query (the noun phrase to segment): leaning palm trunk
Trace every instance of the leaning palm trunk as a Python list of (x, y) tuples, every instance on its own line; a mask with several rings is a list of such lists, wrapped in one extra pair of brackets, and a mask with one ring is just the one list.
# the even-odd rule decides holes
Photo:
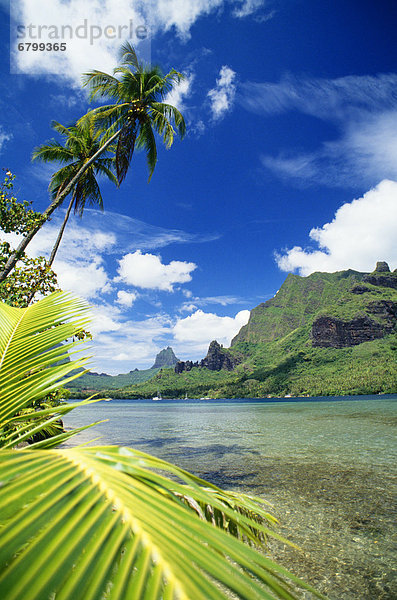
[[(63, 222), (54, 245), (48, 262), (48, 266), (51, 267), (55, 258), (57, 252), (69, 217), (75, 200), (75, 192), (74, 192)], [(33, 300), (38, 290), (40, 285), (40, 280), (37, 285), (31, 292), (26, 303), (28, 307)]]
[(8, 275), (15, 266), (19, 258), (35, 235), (39, 231), (43, 224), (61, 204), (65, 198), (71, 191), (78, 182), (82, 176), (96, 159), (116, 140), (119, 135), (121, 130), (119, 130), (111, 136), (103, 145), (84, 165), (56, 197), (44, 212), (43, 214), (44, 220), (30, 231), (23, 239), (16, 250), (11, 254), (4, 268), (0, 273), (0, 283), (5, 280)]
[(75, 201), (76, 192), (74, 191), (63, 222), (54, 245), (49, 259), (48, 264), (51, 267), (54, 261), (57, 252), (67, 223), (72, 209)]

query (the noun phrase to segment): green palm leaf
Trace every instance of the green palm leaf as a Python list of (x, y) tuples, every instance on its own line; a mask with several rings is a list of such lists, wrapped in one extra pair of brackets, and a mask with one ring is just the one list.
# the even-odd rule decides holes
[[(76, 378), (80, 374), (72, 371), (81, 371), (88, 358), (70, 360), (70, 350), (78, 344), (65, 342), (87, 326), (89, 322), (88, 307), (84, 302), (64, 293), (53, 293), (37, 303), (23, 310), (0, 303), (0, 447), (12, 447), (30, 438), (47, 427), (54, 425), (61, 415), (72, 410), (73, 405), (63, 405), (42, 410), (25, 411), (30, 407), (63, 384)], [(57, 434), (57, 440), (69, 437), (73, 432)]]
[[(1, 528), (0, 549), (0, 596), (12, 600), (40, 600), (47, 598), (82, 600), (161, 599), (219, 600), (228, 598), (225, 588), (245, 600), (284, 598), (291, 600), (296, 597), (293, 584), (303, 584), (263, 554), (198, 516), (180, 497), (187, 496), (194, 502), (210, 504), (222, 511), (249, 536), (251, 526), (268, 533), (267, 528), (235, 510), (236, 505), (251, 511), (254, 501), (215, 489), (205, 489), (202, 481), (167, 463), (128, 448), (98, 447), (61, 450), (0, 452), (0, 482), (3, 490), (0, 500)], [(256, 512), (267, 514), (256, 504)], [(164, 471), (175, 479), (164, 477)]]

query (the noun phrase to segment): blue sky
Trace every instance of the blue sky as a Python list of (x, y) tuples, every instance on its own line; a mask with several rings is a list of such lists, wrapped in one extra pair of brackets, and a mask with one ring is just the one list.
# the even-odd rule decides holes
[[(117, 373), (150, 366), (157, 351), (170, 344), (181, 359), (202, 358), (212, 338), (227, 345), (247, 319), (249, 309), (273, 296), (289, 272), (307, 275), (315, 271), (372, 270), (377, 260), (387, 260), (393, 270), (397, 267), (397, 84), (395, 30), (397, 8), (394, 2), (289, 0), (153, 0), (144, 4), (127, 0), (13, 0), (11, 25), (7, 2), (2, 2), (2, 64), (0, 134), (1, 165), (15, 173), (17, 198), (30, 200), (41, 210), (47, 206), (50, 167), (30, 163), (32, 148), (55, 136), (49, 125), (53, 118), (68, 126), (88, 110), (87, 94), (80, 86), (80, 73), (95, 68), (110, 72), (116, 64), (117, 50), (125, 38), (110, 39), (103, 34), (107, 26), (150, 26), (150, 33), (143, 44), (131, 38), (141, 55), (167, 70), (172, 67), (184, 72), (187, 77), (170, 99), (184, 112), (189, 133), (168, 151), (159, 148), (159, 162), (149, 185), (144, 156), (136, 153), (126, 180), (118, 190), (105, 182), (101, 186), (106, 212), (88, 209), (82, 219), (71, 219), (55, 265), (61, 286), (85, 297), (93, 307), (93, 370)], [(29, 32), (36, 36), (40, 25), (59, 29), (68, 24), (75, 31), (86, 20), (87, 31), (102, 32), (91, 44), (89, 39), (66, 39), (66, 52), (17, 51), (17, 44), (30, 38), (17, 39), (17, 25), (35, 25)], [(31, 254), (48, 254), (62, 216), (62, 209), (29, 246)]]

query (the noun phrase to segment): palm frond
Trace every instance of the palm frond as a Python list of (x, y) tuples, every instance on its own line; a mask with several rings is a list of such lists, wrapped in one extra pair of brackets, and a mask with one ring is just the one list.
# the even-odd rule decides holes
[(172, 90), (176, 83), (180, 83), (184, 78), (185, 80), (185, 75), (179, 72), (172, 68), (167, 74), (163, 76), (158, 79), (154, 78), (154, 80), (150, 86), (146, 90), (146, 94), (151, 95), (154, 100), (155, 95), (159, 95), (163, 99)]
[(100, 401), (100, 399), (89, 400), (91, 399), (75, 403), (60, 404), (59, 406), (41, 410), (32, 410), (27, 414), (23, 411), (7, 421), (6, 425), (2, 429), (2, 433), (0, 437), (0, 447), (3, 449), (13, 448), (29, 441), (29, 448), (53, 448), (66, 441), (78, 433), (99, 424), (104, 421), (97, 421), (88, 425), (64, 431), (63, 426), (59, 419), (74, 409), (96, 402)]
[(90, 88), (90, 99), (93, 100), (97, 98), (103, 98), (105, 97), (118, 99), (118, 92), (120, 83), (118, 79), (111, 75), (97, 70), (96, 70), (83, 74), (82, 78), (83, 86)]
[(147, 163), (149, 170), (149, 182), (151, 178), (155, 167), (157, 162), (157, 152), (155, 139), (151, 124), (149, 119), (145, 119), (141, 125), (139, 135), (137, 139), (137, 148), (144, 148), (146, 152)]
[[(62, 600), (89, 600), (104, 598), (111, 600), (143, 599), (148, 600), (226, 600), (230, 592), (245, 600), (295, 599), (294, 585), (298, 584), (311, 589), (261, 553), (201, 518), (179, 499), (181, 494), (189, 495), (196, 502), (212, 503), (248, 532), (251, 526), (268, 529), (228, 507), (229, 502), (239, 503), (242, 509), (246, 503), (244, 497), (229, 499), (227, 493), (218, 492), (219, 498), (202, 487), (200, 480), (173, 466), (131, 449), (112, 447), (98, 447), (63, 450), (0, 452), (0, 480), (3, 486), (0, 501), (1, 528), (0, 549), (0, 596), (12, 600), (36, 600), (52, 597)], [(163, 472), (178, 478), (179, 482), (164, 476)]]
[(118, 187), (119, 187), (119, 182), (117, 178), (113, 172), (113, 168), (115, 168), (115, 164), (113, 159), (107, 159), (111, 162), (110, 163), (109, 167), (106, 162), (101, 162), (101, 164), (97, 164), (96, 166), (96, 170), (97, 174), (102, 175), (104, 175), (107, 179), (111, 181)]
[(95, 120), (95, 123), (102, 135), (102, 142), (104, 142), (124, 124), (126, 116), (130, 108), (130, 103), (120, 103), (122, 104), (108, 105), (96, 108), (91, 111)]
[(89, 324), (88, 308), (81, 300), (74, 298), (68, 294), (57, 292), (22, 310), (0, 303), (0, 428), (5, 426), (20, 411), (59, 387), (64, 383), (79, 376), (71, 372), (82, 367), (88, 359), (69, 360), (69, 352), (74, 344), (63, 342), (74, 335)]
[(47, 163), (50, 162), (57, 162), (61, 164), (67, 163), (73, 159), (73, 155), (71, 151), (63, 146), (58, 142), (54, 140), (50, 140), (49, 142), (40, 146), (36, 147), (33, 151), (32, 156), (32, 160), (40, 160)]
[(52, 120), (51, 123), (51, 127), (60, 134), (66, 137), (67, 137), (69, 132), (69, 128), (63, 125), (55, 120)]
[(142, 67), (139, 62), (135, 51), (131, 44), (127, 41), (121, 46), (120, 51), (120, 60), (123, 65), (127, 65), (132, 66), (135, 70), (140, 70)]
[(167, 103), (161, 102), (162, 103), (152, 102), (151, 105), (151, 109), (162, 115), (169, 121), (173, 120), (181, 138), (183, 138), (186, 132), (186, 126), (185, 121), (183, 116), (177, 108)]
[(175, 131), (172, 126), (169, 120), (160, 112), (152, 108), (151, 112), (151, 116), (153, 124), (158, 134), (162, 136), (164, 144), (168, 150), (172, 146), (174, 138)]
[(77, 183), (76, 190), (76, 199), (73, 211), (81, 217), (83, 214), (86, 204), (97, 206), (101, 210), (103, 210), (103, 201), (100, 189), (92, 169), (90, 169), (86, 172), (86, 176), (80, 187)]

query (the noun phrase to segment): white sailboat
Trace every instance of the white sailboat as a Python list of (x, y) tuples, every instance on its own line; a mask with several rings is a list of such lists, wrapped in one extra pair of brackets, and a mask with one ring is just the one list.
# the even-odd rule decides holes
[(162, 397), (158, 389), (157, 394), (157, 396), (153, 397), (152, 400), (154, 401), (158, 401), (162, 400)]

